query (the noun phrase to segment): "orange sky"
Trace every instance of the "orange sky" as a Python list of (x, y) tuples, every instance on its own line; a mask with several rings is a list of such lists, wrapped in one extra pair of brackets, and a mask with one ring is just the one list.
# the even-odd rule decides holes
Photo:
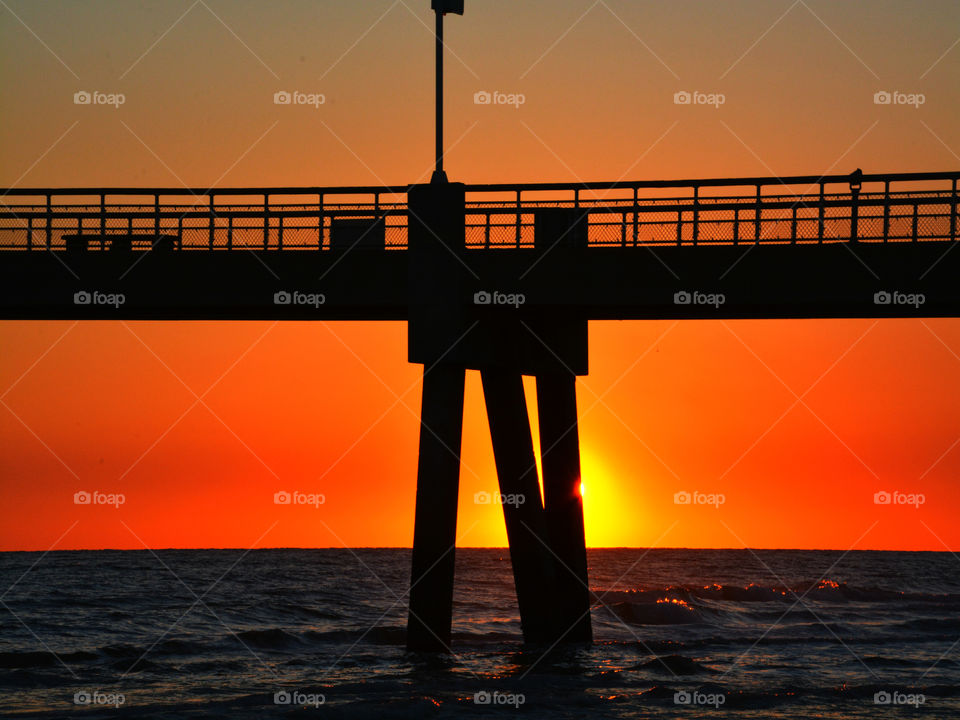
[[(412, 535), (420, 368), (406, 363), (405, 327), (396, 324), (122, 323), (0, 322), (0, 549), (37, 549), (68, 548), (205, 547), (409, 545)], [(959, 6), (951, 2), (788, 3), (467, 2), (467, 15), (449, 19), (448, 123), (450, 177), (470, 182), (645, 179), (863, 171), (947, 170), (959, 167)], [(590, 330), (591, 374), (579, 381), (587, 537), (591, 545), (960, 549), (955, 482), (960, 470), (960, 322), (952, 320), (592, 323)], [(420, 181), (429, 170), (432, 148), (432, 50), (427, 2), (213, 2), (189, 3), (10, 3), (0, 10), (0, 90), (10, 99), (0, 119), (0, 186), (329, 185)], [(478, 377), (468, 373), (459, 527), (461, 546), (503, 545), (506, 537), (498, 508), (473, 503), (474, 493), (497, 486)], [(273, 105), (278, 89), (325, 94), (320, 109)], [(676, 506), (673, 493), (683, 490), (725, 494), (720, 508)], [(121, 108), (73, 105), (78, 89), (126, 95)], [(121, 508), (74, 505), (77, 490), (124, 493)], [(477, 90), (525, 94), (521, 108), (473, 105)], [(673, 104), (679, 90), (724, 93), (720, 109)], [(320, 508), (276, 506), (277, 490), (324, 494)], [(874, 105), (878, 90), (924, 93), (921, 107)], [(873, 504), (879, 490), (925, 494), (920, 508)]]

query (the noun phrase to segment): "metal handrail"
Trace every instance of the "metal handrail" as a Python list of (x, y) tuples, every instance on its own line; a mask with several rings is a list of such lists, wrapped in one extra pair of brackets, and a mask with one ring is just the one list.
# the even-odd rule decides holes
[[(579, 183), (467, 184), (465, 248), (531, 247), (536, 213), (565, 207), (588, 226), (588, 246), (671, 244), (832, 241), (845, 235), (851, 242), (883, 240), (956, 240), (959, 172), (846, 175)], [(97, 237), (128, 234), (136, 240), (173, 234), (180, 248), (235, 249), (330, 248), (331, 229), (337, 221), (368, 219), (385, 223), (383, 246), (406, 248), (407, 186), (347, 186), (339, 187), (205, 188), (19, 188), (0, 191), (0, 250), (51, 249), (65, 246), (64, 234)], [(749, 188), (749, 194), (715, 194), (710, 188)], [(675, 189), (668, 197), (645, 196), (642, 189)], [(237, 242), (237, 233), (259, 234), (258, 242)], [(588, 197), (613, 190), (626, 194), (622, 197)], [(481, 199), (476, 196), (505, 193), (510, 197)], [(782, 192), (808, 185), (812, 192)], [(299, 242), (290, 242), (290, 232), (300, 232)], [(643, 235), (651, 228), (659, 229), (659, 236)], [(257, 198), (256, 202), (237, 202), (240, 197)], [(909, 184), (909, 189), (891, 187), (895, 183)], [(133, 197), (145, 198), (143, 202), (128, 202)], [(481, 229), (480, 242), (471, 235)], [(839, 191), (829, 185), (847, 184)]]

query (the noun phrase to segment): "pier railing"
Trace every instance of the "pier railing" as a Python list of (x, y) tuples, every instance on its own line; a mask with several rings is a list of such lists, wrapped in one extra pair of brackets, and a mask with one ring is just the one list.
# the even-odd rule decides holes
[[(468, 185), (464, 248), (481, 250), (535, 248), (538, 222), (551, 222), (571, 244), (600, 247), (792, 244), (952, 241), (957, 240), (959, 172), (872, 175), (848, 175), (625, 182)], [(0, 191), (0, 250), (137, 251), (161, 248), (182, 251), (278, 250), (333, 251), (346, 247), (391, 251), (406, 249), (408, 216), (405, 185), (319, 188), (224, 188), (191, 190), (166, 188), (18, 189)]]

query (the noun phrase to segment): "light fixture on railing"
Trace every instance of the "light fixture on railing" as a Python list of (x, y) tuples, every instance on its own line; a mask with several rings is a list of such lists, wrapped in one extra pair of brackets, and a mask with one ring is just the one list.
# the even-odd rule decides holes
[(464, 14), (464, 0), (432, 0), (432, 9), (442, 13), (452, 13), (462, 15)]
[(855, 171), (850, 174), (849, 181), (850, 192), (855, 195), (861, 193), (863, 172), (859, 167)]

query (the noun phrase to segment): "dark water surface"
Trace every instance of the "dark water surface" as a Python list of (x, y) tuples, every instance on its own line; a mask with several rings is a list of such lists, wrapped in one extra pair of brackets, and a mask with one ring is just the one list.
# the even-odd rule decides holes
[(960, 718), (960, 561), (950, 553), (625, 549), (589, 551), (595, 642), (591, 647), (523, 647), (507, 550), (458, 550), (453, 656), (409, 654), (403, 647), (410, 550), (288, 550), (104, 551), (0, 554), (0, 708), (3, 717), (265, 718), (270, 717), (394, 718), (523, 716), (530, 718), (870, 718), (877, 717)]

